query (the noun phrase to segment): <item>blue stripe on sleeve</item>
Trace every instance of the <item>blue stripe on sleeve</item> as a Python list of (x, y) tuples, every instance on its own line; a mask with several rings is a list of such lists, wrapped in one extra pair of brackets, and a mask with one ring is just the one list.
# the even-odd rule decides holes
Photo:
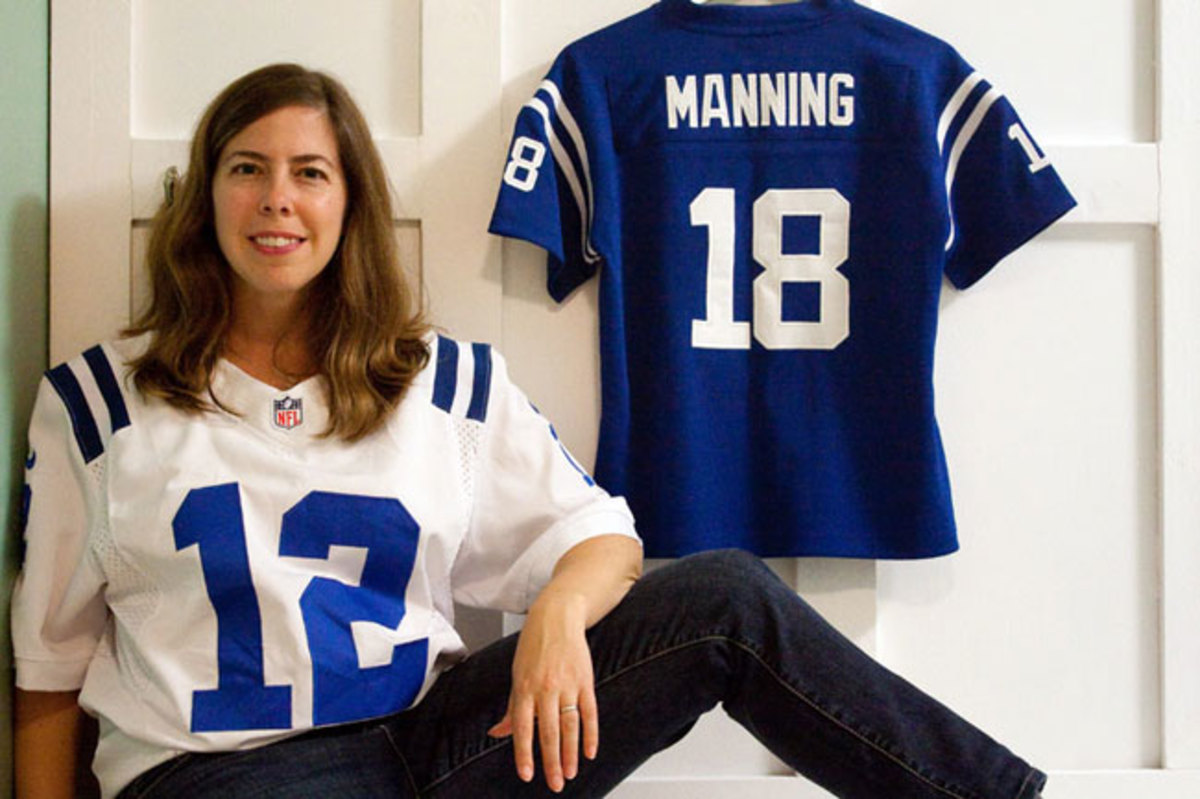
[(64, 403), (70, 417), (75, 438), (85, 463), (89, 463), (103, 453), (103, 446), (96, 422), (77, 379), (67, 364), (62, 364), (47, 372), (47, 377)]
[(108, 409), (111, 421), (111, 429), (113, 433), (129, 425), (130, 421), (126, 405), (114, 373), (108, 360), (101, 347), (97, 345), (84, 352), (84, 357), (100, 390)]
[(458, 347), (457, 343), (450, 339), (442, 336), (438, 336), (438, 351), (433, 392), (433, 404), (447, 413), (451, 411), (457, 387)]
[(487, 344), (473, 343), (472, 348), (474, 364), (474, 374), (471, 399), (466, 418), (481, 422), (485, 421), (490, 390), (492, 361), (490, 348)]

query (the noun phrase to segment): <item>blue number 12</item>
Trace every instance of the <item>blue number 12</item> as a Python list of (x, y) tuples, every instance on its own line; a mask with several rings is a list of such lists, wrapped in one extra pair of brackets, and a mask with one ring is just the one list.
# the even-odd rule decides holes
[[(404, 597), (414, 564), (419, 536), (419, 527), (397, 499), (312, 491), (283, 515), (279, 556), (328, 559), (331, 545), (362, 547), (368, 551), (358, 587), (327, 578), (314, 576), (299, 600), (313, 668), (313, 724), (318, 725), (352, 721), (397, 711), (412, 704), (424, 680), (429, 642), (424, 639), (396, 645), (390, 664), (360, 669), (350, 623), (363, 620), (395, 629), (406, 614)], [(173, 521), (176, 549), (198, 545), (206, 589), (217, 618), (218, 688), (193, 691), (192, 732), (291, 728), (291, 685), (265, 685), (261, 613), (251, 574), (239, 491), (236, 482), (189, 491)]]

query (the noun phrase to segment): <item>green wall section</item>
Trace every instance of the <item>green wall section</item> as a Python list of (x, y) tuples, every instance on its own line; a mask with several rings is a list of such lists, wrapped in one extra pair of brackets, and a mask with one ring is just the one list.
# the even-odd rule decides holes
[(25, 429), (38, 378), (46, 365), (47, 339), (49, 46), (49, 0), (0, 0), (0, 796), (10, 795), (12, 779), (11, 734), (11, 648), (9, 640), (9, 596), (16, 568), (26, 437)]

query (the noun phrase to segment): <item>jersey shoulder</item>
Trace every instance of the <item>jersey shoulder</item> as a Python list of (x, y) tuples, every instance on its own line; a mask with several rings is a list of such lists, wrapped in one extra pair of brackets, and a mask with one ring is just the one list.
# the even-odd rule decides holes
[(953, 44), (912, 24), (875, 10), (856, 5), (852, 13), (845, 15), (861, 47), (876, 62), (903, 68), (917, 80), (918, 89), (932, 93), (935, 99), (942, 99), (957, 88), (963, 79), (975, 70)]
[(617, 69), (622, 59), (615, 57), (618, 51), (632, 50), (648, 36), (653, 36), (655, 32), (661, 29), (661, 4), (655, 4), (645, 9), (614, 21), (578, 38), (565, 47), (562, 52), (588, 56), (596, 56), (612, 63)]
[(951, 55), (956, 53), (955, 48), (943, 39), (913, 24), (877, 10), (854, 4), (843, 18), (859, 28), (865, 36), (872, 37), (882, 43), (887, 42), (899, 52), (909, 52), (913, 58), (934, 59)]
[(480, 423), (486, 423), (499, 355), (487, 343), (462, 341), (437, 333), (428, 339), (430, 357), (426, 366), (414, 382), (410, 394), (410, 400), (430, 403), (438, 410), (453, 417)]
[(144, 350), (148, 340), (140, 338), (109, 341), (94, 345), (73, 358), (48, 369), (43, 377), (56, 396), (69, 421), (75, 445), (84, 463), (90, 463), (103, 455), (112, 437), (131, 424), (136, 415), (138, 395), (131, 382), (130, 362)]

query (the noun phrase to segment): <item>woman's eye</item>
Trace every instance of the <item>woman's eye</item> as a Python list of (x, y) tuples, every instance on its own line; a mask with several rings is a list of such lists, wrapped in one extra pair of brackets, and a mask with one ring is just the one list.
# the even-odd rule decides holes
[(299, 174), (302, 178), (307, 180), (322, 181), (327, 180), (327, 174), (322, 170), (315, 167), (304, 167), (299, 170)]
[(233, 165), (230, 170), (231, 174), (236, 175), (250, 175), (257, 174), (258, 170), (258, 166), (251, 162), (240, 162)]

